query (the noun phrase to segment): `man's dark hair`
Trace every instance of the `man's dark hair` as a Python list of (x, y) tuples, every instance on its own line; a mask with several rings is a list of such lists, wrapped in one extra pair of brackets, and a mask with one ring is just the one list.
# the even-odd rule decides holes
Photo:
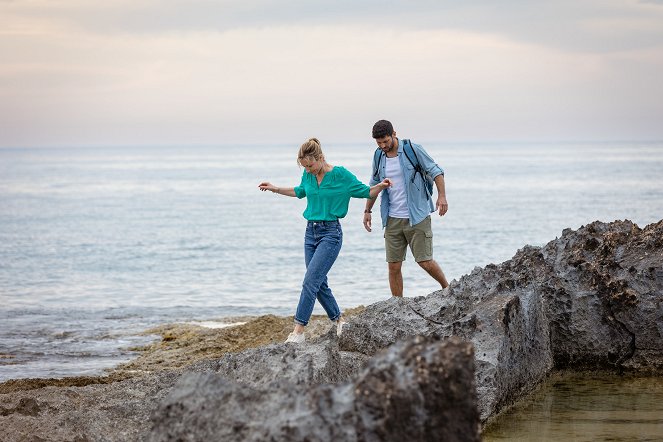
[(378, 120), (374, 125), (372, 131), (372, 136), (374, 139), (381, 138), (385, 136), (391, 136), (394, 130), (392, 125), (389, 121), (385, 120)]

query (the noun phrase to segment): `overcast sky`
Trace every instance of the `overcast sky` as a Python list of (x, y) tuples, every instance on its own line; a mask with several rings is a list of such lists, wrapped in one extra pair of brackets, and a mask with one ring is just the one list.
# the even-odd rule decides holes
[(450, 1), (306, 0), (291, 1), (231, 0), (114, 0), (106, 2), (87, 0), (0, 0), (0, 146), (127, 145), (177, 145), (247, 143), (298, 143), (312, 135), (331, 142), (370, 141), (370, 128), (378, 118), (392, 119), (398, 134), (422, 141), (468, 141), (663, 140), (663, 0)]

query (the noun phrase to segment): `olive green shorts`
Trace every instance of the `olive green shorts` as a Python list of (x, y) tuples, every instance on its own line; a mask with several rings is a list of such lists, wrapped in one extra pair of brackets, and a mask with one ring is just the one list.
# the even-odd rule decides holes
[(389, 217), (386, 225), (384, 236), (385, 240), (386, 258), (386, 262), (400, 262), (406, 259), (407, 246), (409, 246), (416, 262), (431, 260), (433, 259), (432, 244), (433, 237), (431, 225), (431, 217), (429, 216), (418, 224), (410, 227), (408, 219), (395, 218)]

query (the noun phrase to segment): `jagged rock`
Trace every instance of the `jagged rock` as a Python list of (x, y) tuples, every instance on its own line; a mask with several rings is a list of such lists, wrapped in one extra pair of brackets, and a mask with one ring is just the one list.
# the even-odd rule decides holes
[(524, 247), (508, 262), (475, 270), (452, 285), (450, 297), (444, 299), (439, 291), (426, 297), (387, 300), (369, 307), (349, 325), (340, 341), (340, 349), (370, 354), (410, 334), (445, 336), (458, 335), (475, 344), (477, 386), (482, 420), (487, 419), (536, 386), (553, 367), (631, 369), (645, 371), (660, 371), (663, 367), (663, 221), (642, 229), (627, 220), (610, 223), (595, 222), (575, 231), (565, 230), (562, 236), (543, 247)]
[(261, 441), (268, 440), (291, 441), (420, 441), (426, 440), (479, 441), (479, 415), (477, 409), (473, 370), (474, 359), (471, 345), (456, 338), (444, 341), (433, 338), (416, 337), (395, 344), (369, 361), (368, 365), (349, 383), (311, 386), (281, 381), (277, 387), (252, 387), (234, 382), (219, 374), (200, 373), (185, 375), (153, 415), (153, 429), (148, 441), (187, 440)]
[(565, 230), (561, 238), (547, 245), (542, 252), (547, 260), (557, 257), (556, 271), (558, 276), (544, 293), (551, 322), (551, 334), (556, 365), (561, 367), (594, 366), (599, 365), (622, 369), (659, 370), (663, 367), (663, 221), (641, 228), (627, 221), (608, 224), (595, 222), (577, 231)]
[(196, 371), (213, 371), (221, 374), (226, 378), (246, 385), (260, 386), (281, 382), (310, 385), (326, 383), (340, 383), (348, 380), (370, 358), (359, 353), (339, 351), (337, 340), (331, 334), (302, 346), (285, 344), (276, 344), (225, 355), (220, 360), (206, 363), (192, 369)]

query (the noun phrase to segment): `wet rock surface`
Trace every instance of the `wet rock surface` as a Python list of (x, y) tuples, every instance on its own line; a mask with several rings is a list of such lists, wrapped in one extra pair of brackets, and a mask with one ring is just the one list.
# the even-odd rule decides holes
[[(355, 313), (339, 340), (327, 321), (319, 324), (305, 346), (280, 345), (291, 327), (291, 318), (264, 317), (248, 336), (258, 348), (240, 349), (232, 343), (242, 342), (242, 329), (214, 333), (175, 329), (161, 332), (173, 339), (157, 344), (146, 356), (96, 384), (88, 380), (61, 386), (43, 387), (43, 382), (17, 381), (0, 385), (0, 428), (6, 429), (7, 440), (156, 440), (178, 432), (183, 422), (199, 425), (200, 434), (217, 424), (195, 419), (194, 391), (204, 394), (206, 388), (224, 395), (225, 401), (265, 421), (246, 434), (282, 434), (301, 409), (322, 436), (310, 440), (324, 440), (340, 423), (348, 434), (378, 434), (359, 433), (355, 407), (329, 421), (322, 421), (322, 404), (332, 404), (335, 413), (347, 406), (382, 408), (354, 396), (351, 386), (390, 377), (390, 370), (406, 370), (408, 358), (395, 358), (404, 348), (384, 350), (397, 343), (408, 342), (425, 353), (454, 335), (474, 345), (474, 376), (481, 422), (487, 420), (536, 387), (554, 368), (663, 373), (663, 221), (641, 228), (626, 220), (610, 223), (594, 222), (575, 231), (565, 230), (561, 237), (542, 247), (523, 247), (510, 261), (477, 269), (453, 283), (448, 297), (437, 291), (425, 297), (384, 300)], [(274, 417), (264, 418), (269, 402), (281, 403)], [(435, 402), (430, 397), (421, 403), (407, 403), (407, 407), (427, 407)], [(223, 405), (229, 414), (225, 422), (237, 422), (232, 407)], [(428, 336), (431, 342), (412, 344), (413, 336)], [(439, 440), (423, 432), (419, 440)], [(246, 431), (243, 423), (236, 423), (235, 431)]]

